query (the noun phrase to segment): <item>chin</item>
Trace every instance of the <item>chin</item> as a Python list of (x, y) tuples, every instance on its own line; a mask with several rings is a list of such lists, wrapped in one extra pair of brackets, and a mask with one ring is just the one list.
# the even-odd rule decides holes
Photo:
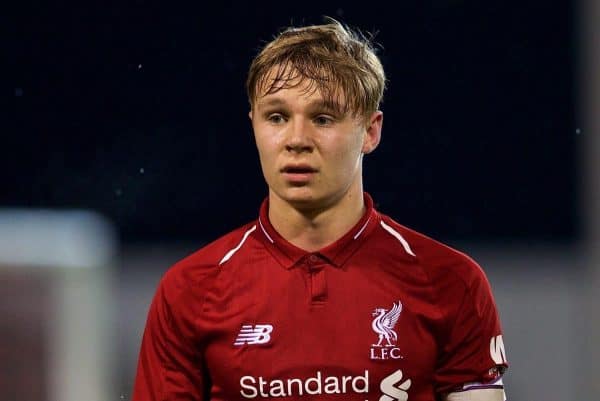
[(327, 208), (329, 204), (336, 203), (332, 200), (336, 197), (330, 193), (319, 193), (309, 188), (288, 188), (278, 194), (281, 199), (293, 207), (298, 210), (311, 210)]
[(318, 202), (319, 199), (312, 193), (307, 193), (310, 191), (306, 191), (306, 193), (286, 193), (282, 198), (284, 200), (289, 203), (294, 204), (302, 204), (309, 205), (313, 203)]
[(302, 205), (307, 206), (317, 203), (321, 200), (321, 197), (316, 194), (314, 190), (304, 187), (293, 187), (291, 188), (287, 188), (281, 191), (277, 191), (277, 196), (287, 203), (300, 206)]

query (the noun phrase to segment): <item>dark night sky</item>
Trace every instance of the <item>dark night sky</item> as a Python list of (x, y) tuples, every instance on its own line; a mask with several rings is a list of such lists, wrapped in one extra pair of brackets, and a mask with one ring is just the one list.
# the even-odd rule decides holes
[(66, 6), (47, 5), (14, 10), (14, 34), (9, 35), (8, 60), (2, 67), (9, 82), (9, 114), (2, 124), (2, 142), (0, 206), (78, 208), (95, 209), (113, 220), (124, 242), (212, 239), (254, 218), (266, 191), (253, 142), (244, 87), (246, 69), (259, 46), (288, 23), (317, 23), (327, 14), (367, 31), (377, 31), (376, 40), (384, 46), (380, 53), (390, 81), (383, 106), (385, 117), (382, 145), (365, 160), (365, 185), (382, 211), (406, 225), (441, 239), (475, 239), (499, 241), (568, 241), (578, 238), (578, 135), (575, 15), (574, 3), (525, 0), (517, 3), (440, 0), (405, 2), (390, 6), (342, 2), (249, 3), (219, 2), (210, 6), (157, 5), (141, 1), (129, 5), (87, 2)]

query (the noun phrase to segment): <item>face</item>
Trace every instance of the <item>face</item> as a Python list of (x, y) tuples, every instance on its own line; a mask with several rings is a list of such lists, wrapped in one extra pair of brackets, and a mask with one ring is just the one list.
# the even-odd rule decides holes
[(362, 155), (373, 151), (379, 142), (383, 116), (379, 110), (366, 118), (358, 118), (349, 113), (343, 114), (327, 106), (318, 90), (308, 90), (308, 83), (294, 87), (281, 89), (274, 93), (260, 96), (255, 100), (250, 115), (263, 173), (269, 188), (269, 195), (272, 202), (282, 201), (298, 209), (318, 209), (330, 207), (346, 196), (353, 195), (362, 197)]

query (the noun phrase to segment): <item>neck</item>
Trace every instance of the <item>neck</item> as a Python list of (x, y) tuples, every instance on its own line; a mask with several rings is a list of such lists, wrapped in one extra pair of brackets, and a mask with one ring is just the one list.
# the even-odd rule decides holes
[(365, 212), (365, 207), (362, 188), (358, 191), (349, 191), (331, 204), (325, 206), (305, 207), (295, 206), (277, 196), (271, 191), (269, 195), (269, 219), (274, 228), (281, 236), (294, 245), (309, 252), (317, 251), (333, 243), (345, 234), (358, 222)]

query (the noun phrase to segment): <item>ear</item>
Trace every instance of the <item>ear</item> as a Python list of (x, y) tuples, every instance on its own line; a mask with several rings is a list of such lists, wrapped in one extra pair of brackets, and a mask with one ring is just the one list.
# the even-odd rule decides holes
[(366, 121), (366, 130), (365, 135), (363, 140), (362, 153), (364, 154), (368, 154), (375, 150), (379, 143), (381, 139), (381, 135), (383, 120), (383, 112), (378, 110), (374, 112), (370, 115)]
[(252, 109), (248, 112), (248, 116), (251, 121), (252, 121)]

